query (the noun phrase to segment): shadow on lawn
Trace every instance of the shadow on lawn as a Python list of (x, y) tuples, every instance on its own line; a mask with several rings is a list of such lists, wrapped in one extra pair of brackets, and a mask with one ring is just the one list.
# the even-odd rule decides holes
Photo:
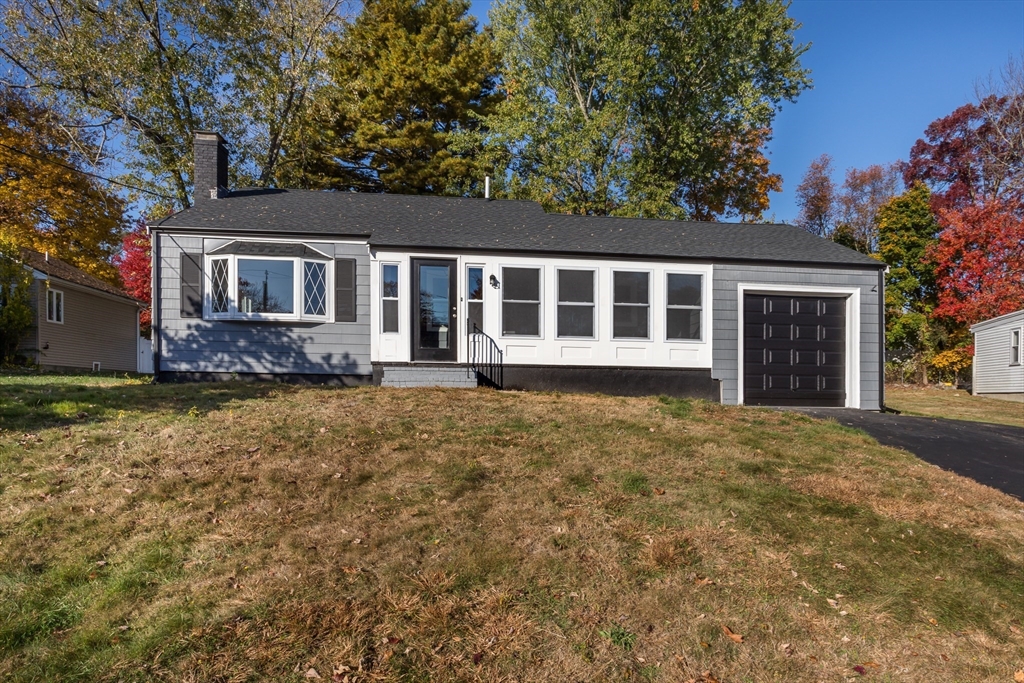
[(232, 402), (294, 392), (298, 387), (274, 383), (231, 382), (167, 384), (139, 384), (116, 381), (104, 383), (91, 376), (30, 375), (19, 376), (0, 377), (0, 431), (25, 432), (84, 423), (116, 420), (128, 414), (187, 414), (191, 411), (205, 413)]

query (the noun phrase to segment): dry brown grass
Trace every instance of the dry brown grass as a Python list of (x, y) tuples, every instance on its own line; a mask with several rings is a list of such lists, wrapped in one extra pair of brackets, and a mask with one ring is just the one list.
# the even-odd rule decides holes
[(907, 414), (1010, 425), (1024, 428), (1024, 403), (974, 396), (965, 391), (947, 388), (886, 385), (886, 404)]
[[(257, 386), (129, 387), (115, 384), (33, 409), (31, 400), (54, 386), (20, 387), (23, 410), (7, 410), (0, 446), (0, 678), (12, 680), (302, 680), (311, 668), (326, 681), (703, 680), (706, 671), (719, 681), (842, 680), (861, 666), (869, 676), (902, 681), (1009, 681), (1024, 661), (1024, 503), (879, 445), (858, 432), (793, 414), (651, 399), (444, 390), (332, 389)], [(744, 637), (738, 644), (724, 634), (723, 625)]]

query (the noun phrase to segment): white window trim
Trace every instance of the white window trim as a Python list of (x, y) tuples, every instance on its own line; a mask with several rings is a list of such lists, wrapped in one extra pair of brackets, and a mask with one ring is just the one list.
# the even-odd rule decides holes
[[(1015, 367), (1020, 366), (1024, 360), (1021, 355), (1024, 355), (1024, 348), (1021, 347), (1024, 345), (1024, 327), (1010, 330), (1010, 360), (1009, 367)], [(1014, 347), (1014, 335), (1017, 335), (1016, 342), (1016, 360), (1013, 359)]]
[[(232, 320), (277, 322), (281, 321), (334, 323), (335, 274), (334, 261), (327, 257), (291, 257), (242, 255), (234, 254), (212, 255), (207, 254), (204, 258), (203, 278), (204, 282), (204, 320)], [(245, 313), (238, 310), (238, 260), (256, 260), (287, 261), (293, 263), (293, 313), (284, 314)], [(306, 260), (325, 264), (326, 314), (321, 316), (305, 314), (304, 286), (305, 272), (303, 264)], [(215, 313), (212, 309), (213, 301), (212, 262), (218, 260), (228, 260), (228, 311)]]
[[(499, 327), (501, 339), (545, 339), (545, 334), (544, 320), (545, 316), (544, 298), (544, 276), (545, 266), (538, 265), (499, 264), (497, 269), (500, 274), (499, 301)], [(505, 268), (525, 270), (536, 270), (538, 274), (538, 301), (516, 300), (508, 300), (507, 303), (536, 303), (538, 308), (538, 335), (527, 335), (505, 334), (504, 327), (504, 305), (507, 301), (504, 297), (505, 276), (504, 272)]]
[[(64, 324), (65, 314), (65, 298), (63, 290), (58, 290), (50, 288), (47, 288), (47, 300), (46, 304), (47, 308), (47, 314), (46, 316), (47, 322), (57, 324)], [(60, 319), (50, 318), (50, 299), (51, 295), (60, 295)]]
[[(380, 315), (380, 335), (400, 335), (402, 330), (401, 299), (402, 273), (401, 263), (390, 261), (384, 262), (380, 262), (380, 295), (379, 299)], [(396, 307), (398, 311), (397, 319), (398, 329), (394, 331), (384, 331), (384, 301), (396, 301)], [(397, 284), (398, 289), (394, 297), (384, 296), (384, 267), (394, 266), (396, 270)]]
[[(664, 285), (664, 303), (663, 308), (664, 312), (664, 341), (669, 344), (706, 344), (708, 337), (708, 312), (710, 308), (707, 281), (704, 271), (686, 270), (673, 270), (665, 270)], [(699, 307), (668, 304), (668, 280), (670, 275), (695, 275), (701, 278), (701, 303)], [(685, 310), (700, 310), (700, 325), (701, 335), (699, 339), (677, 339), (668, 337), (668, 318), (667, 311), (671, 308)]]
[(861, 290), (857, 287), (801, 286), (752, 283), (737, 283), (737, 405), (744, 405), (743, 363), (744, 353), (744, 310), (743, 301), (745, 293), (758, 294), (804, 294), (814, 296), (846, 296), (846, 342), (845, 346), (846, 364), (846, 402), (844, 407), (861, 408), (860, 357), (860, 298)]
[[(654, 342), (653, 328), (654, 324), (654, 317), (652, 310), (655, 302), (653, 297), (654, 273), (653, 269), (635, 268), (612, 268), (610, 272), (610, 338), (615, 341)], [(648, 277), (648, 304), (615, 303), (615, 273), (646, 273)], [(644, 337), (617, 337), (614, 333), (614, 314), (615, 306), (642, 307), (647, 308), (647, 325), (648, 335)]]
[[(584, 340), (593, 341), (599, 339), (599, 310), (598, 306), (599, 300), (599, 273), (597, 269), (584, 267), (556, 267), (554, 280), (555, 286), (554, 298), (555, 312), (555, 338), (562, 340)], [(574, 306), (590, 306), (592, 311), (593, 335), (589, 336), (576, 336), (560, 335), (558, 328), (558, 309), (561, 305)], [(559, 274), (563, 271), (590, 272), (593, 277), (592, 283), (593, 288), (591, 304), (584, 302), (562, 302), (559, 298)]]

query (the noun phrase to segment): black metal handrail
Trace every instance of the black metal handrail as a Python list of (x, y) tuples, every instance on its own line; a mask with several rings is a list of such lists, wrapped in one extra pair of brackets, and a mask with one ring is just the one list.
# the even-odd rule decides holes
[(498, 389), (503, 389), (503, 352), (495, 341), (478, 327), (476, 323), (473, 323), (469, 339), (470, 370), (475, 373), (480, 384)]

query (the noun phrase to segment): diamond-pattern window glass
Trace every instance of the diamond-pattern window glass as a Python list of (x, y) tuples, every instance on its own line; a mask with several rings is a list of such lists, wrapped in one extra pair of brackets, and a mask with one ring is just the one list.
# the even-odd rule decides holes
[(212, 299), (212, 313), (227, 313), (229, 309), (229, 280), (228, 271), (229, 263), (228, 259), (213, 259), (211, 263)]
[(327, 316), (327, 301), (326, 264), (318, 262), (312, 262), (306, 261), (304, 265), (304, 315), (321, 316)]

